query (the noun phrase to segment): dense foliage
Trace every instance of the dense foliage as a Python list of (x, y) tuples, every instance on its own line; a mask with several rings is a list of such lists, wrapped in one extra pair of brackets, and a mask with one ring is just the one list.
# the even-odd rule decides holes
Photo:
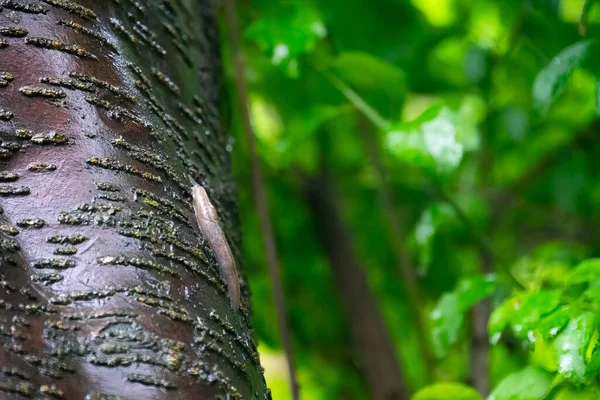
[[(240, 4), (253, 121), (259, 141), (259, 153), (266, 171), (273, 220), (282, 257), (283, 273), (303, 399), (357, 399), (369, 397), (360, 369), (354, 361), (347, 327), (327, 262), (313, 234), (320, 227), (310, 219), (298, 184), (298, 175), (315, 171), (323, 161), (334, 172), (344, 211), (399, 355), (415, 400), (482, 398), (470, 385), (476, 372), (470, 368), (470, 353), (480, 350), (472, 339), (471, 306), (486, 298), (492, 306), (488, 327), (491, 389), (490, 400), (596, 399), (600, 366), (600, 258), (600, 171), (599, 108), (600, 100), (598, 37), (600, 30), (600, 5), (593, 0), (328, 0), (308, 2), (256, 1)], [(254, 321), (275, 400), (287, 397), (271, 297), (257, 220), (252, 206), (245, 150), (238, 112), (233, 108), (230, 118), (245, 240), (246, 269), (253, 295)], [(408, 250), (419, 277), (420, 297), (416, 304), (408, 299), (399, 275), (378, 196), (384, 184), (392, 193), (402, 219)], [(426, 368), (411, 313), (414, 308), (427, 315), (427, 345), (435, 356), (434, 369)], [(361, 135), (375, 137), (389, 180), (378, 179)], [(226, 72), (231, 76), (226, 24), (222, 25)]]

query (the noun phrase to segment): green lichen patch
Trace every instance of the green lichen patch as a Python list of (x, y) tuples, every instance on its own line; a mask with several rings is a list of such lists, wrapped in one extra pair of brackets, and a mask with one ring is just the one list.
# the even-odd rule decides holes
[(68, 140), (65, 134), (54, 131), (44, 133), (39, 133), (32, 136), (31, 141), (32, 142), (39, 145), (58, 145), (67, 144)]
[(6, 87), (9, 83), (9, 82), (13, 81), (14, 77), (13, 74), (10, 73), (5, 71), (0, 71), (0, 87)]
[(24, 37), (29, 33), (26, 29), (18, 27), (0, 27), (0, 35), (8, 37)]
[(15, 196), (25, 195), (29, 195), (31, 191), (30, 192), (30, 188), (23, 186), (1, 185), (0, 186), (0, 196), (10, 196), (17, 195)]
[(47, 222), (42, 219), (38, 218), (31, 218), (29, 219), (22, 219), (18, 221), (17, 222), (17, 226), (22, 227), (20, 228), (36, 229), (40, 229), (45, 227)]
[(50, 274), (35, 274), (31, 275), (31, 278), (32, 282), (41, 283), (45, 285), (50, 285), (61, 281), (65, 278), (62, 275), (54, 273)]
[[(2, 109), (0, 107), (0, 120), (6, 121), (10, 121), (14, 116), (14, 113), (8, 110)], [(1, 41), (0, 44), (1, 46)]]
[(177, 387), (172, 383), (165, 380), (158, 379), (153, 376), (149, 375), (139, 374), (127, 374), (127, 380), (131, 382), (141, 383), (145, 385), (158, 387), (166, 389), (174, 389)]
[(97, 189), (101, 191), (112, 192), (119, 192), (120, 188), (115, 185), (112, 184), (107, 182), (96, 182), (95, 185)]
[(59, 255), (72, 255), (76, 254), (78, 250), (77, 249), (75, 246), (65, 246), (57, 248), (53, 251), (54, 254)]
[(46, 3), (56, 7), (64, 10), (79, 17), (90, 20), (96, 20), (97, 16), (94, 11), (91, 10), (74, 2), (66, 0), (41, 0)]
[(57, 166), (56, 165), (47, 163), (40, 162), (38, 163), (32, 163), (28, 165), (27, 169), (32, 172), (52, 172), (56, 170)]
[(113, 52), (119, 53), (116, 45), (107, 39), (100, 33), (88, 28), (81, 25), (73, 21), (67, 20), (60, 20), (57, 24), (68, 27), (76, 31), (87, 35), (96, 39), (102, 43), (110, 48)]
[(97, 262), (102, 265), (110, 265), (133, 266), (141, 269), (158, 271), (172, 276), (179, 276), (179, 274), (171, 268), (167, 266), (149, 260), (145, 260), (141, 258), (136, 257), (114, 256), (104, 256), (98, 258)]
[(0, 2), (0, 6), (9, 9), (22, 12), (34, 14), (41, 14), (46, 13), (47, 10), (40, 5), (26, 2), (17, 0), (5, 0)]
[(0, 182), (13, 182), (18, 180), (19, 179), (19, 175), (10, 171), (0, 171)]
[(80, 90), (90, 92), (94, 92), (95, 88), (92, 84), (84, 82), (79, 81), (74, 79), (70, 79), (51, 77), (41, 77), (40, 80), (41, 83), (45, 83), (53, 86), (57, 86), (66, 88), (74, 90)]
[(31, 130), (23, 129), (17, 129), (15, 132), (15, 136), (20, 139), (26, 139), (28, 140), (32, 138), (34, 134), (35, 133)]
[(40, 87), (30, 86), (24, 86), (18, 89), (24, 95), (30, 97), (41, 97), (51, 99), (59, 99), (67, 97), (67, 93), (61, 90), (49, 89)]
[(85, 236), (78, 234), (72, 234), (74, 235), (69, 235), (65, 236), (61, 235), (51, 236), (47, 238), (47, 242), (49, 243), (58, 244), (68, 244), (75, 245), (80, 244), (87, 240)]
[(16, 236), (19, 234), (19, 230), (15, 227), (11, 225), (5, 224), (1, 225), (0, 226), (0, 232), (6, 234), (10, 236)]
[(52, 50), (60, 51), (86, 59), (94, 60), (98, 60), (97, 56), (83, 48), (77, 45), (71, 45), (55, 40), (47, 38), (39, 37), (26, 37), (26, 44), (45, 49)]
[(44, 258), (40, 258), (33, 261), (32, 266), (39, 269), (51, 269), (62, 270), (76, 267), (76, 262), (72, 260), (68, 259), (60, 258), (54, 258), (48, 259)]

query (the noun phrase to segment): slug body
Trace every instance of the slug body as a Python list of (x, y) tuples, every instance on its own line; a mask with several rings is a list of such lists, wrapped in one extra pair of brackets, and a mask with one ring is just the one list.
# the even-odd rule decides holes
[(221, 278), (227, 285), (231, 306), (236, 311), (240, 305), (240, 283), (235, 261), (232, 252), (219, 222), (216, 210), (212, 204), (204, 187), (198, 184), (194, 184), (192, 188), (193, 206), (197, 223), (202, 234), (209, 244), (214, 253), (215, 257), (218, 262)]

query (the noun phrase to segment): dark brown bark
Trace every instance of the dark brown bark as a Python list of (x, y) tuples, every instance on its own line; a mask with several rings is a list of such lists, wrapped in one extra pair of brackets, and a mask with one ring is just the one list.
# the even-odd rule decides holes
[(100, 398), (156, 399), (269, 398), (249, 323), (248, 293), (245, 289), (242, 309), (233, 312), (211, 250), (193, 222), (189, 177), (204, 185), (216, 208), (234, 253), (241, 247), (234, 190), (225, 139), (218, 126), (219, 56), (213, 13), (208, 2), (176, 1), (0, 0), (0, 36), (7, 44), (0, 46), (0, 123), (0, 252), (0, 399), (52, 396), (67, 399)]
[(372, 398), (376, 400), (400, 400), (409, 399), (409, 393), (396, 356), (396, 351), (387, 332), (385, 324), (367, 280), (364, 267), (358, 259), (349, 229), (343, 220), (340, 207), (340, 200), (333, 187), (333, 181), (325, 174), (318, 176), (303, 178), (306, 198), (318, 230), (317, 234), (329, 261), (347, 319), (352, 332), (353, 341), (369, 385)]

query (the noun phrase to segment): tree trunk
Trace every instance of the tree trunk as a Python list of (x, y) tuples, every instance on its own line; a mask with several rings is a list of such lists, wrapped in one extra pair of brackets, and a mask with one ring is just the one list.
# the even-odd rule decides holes
[(232, 310), (213, 253), (194, 223), (190, 192), (190, 178), (205, 186), (235, 254), (239, 261), (240, 237), (226, 136), (219, 129), (220, 60), (214, 16), (209, 1), (61, 0), (0, 0), (0, 345), (0, 399), (54, 397), (68, 399), (156, 399), (269, 398), (250, 325), (248, 291), (243, 287), (243, 305), (237, 313)]
[(360, 358), (373, 400), (409, 400), (409, 392), (399, 365), (394, 347), (385, 327), (385, 323), (367, 281), (367, 277), (355, 251), (350, 232), (341, 215), (340, 200), (333, 187), (333, 181), (323, 172), (321, 176), (304, 177), (305, 192), (308, 205), (319, 228), (317, 233), (331, 266), (334, 278), (338, 288), (347, 319), (351, 327), (354, 346)]

